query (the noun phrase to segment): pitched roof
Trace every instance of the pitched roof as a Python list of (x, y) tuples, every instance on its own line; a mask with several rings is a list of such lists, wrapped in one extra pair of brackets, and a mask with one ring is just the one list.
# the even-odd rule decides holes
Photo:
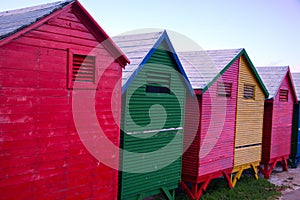
[(279, 66), (273, 67), (269, 66), (267, 67), (257, 67), (257, 70), (264, 83), (266, 87), (269, 92), (269, 99), (271, 99), (275, 97), (279, 88), (281, 83), (285, 76), (288, 71), (289, 67), (287, 66)]
[(187, 86), (191, 93), (193, 93), (193, 89), (188, 81), (184, 70), (171, 43), (166, 31), (160, 32), (144, 33), (138, 34), (124, 35), (112, 37), (113, 41), (117, 44), (130, 60), (130, 65), (126, 65), (126, 69), (123, 69), (122, 78), (122, 92), (124, 93), (131, 82), (142, 68), (143, 66), (149, 59), (153, 53), (164, 40), (167, 44), (170, 52), (172, 52), (175, 60), (181, 72), (185, 79)]
[(180, 59), (194, 90), (202, 90), (203, 94), (226, 70), (242, 55), (244, 55), (248, 62), (254, 75), (259, 83), (265, 95), (268, 96), (268, 92), (259, 76), (258, 76), (257, 72), (245, 50), (242, 48), (238, 49), (234, 49), (212, 50), (202, 51), (180, 52), (178, 54)]
[(285, 77), (286, 76), (288, 76), (290, 83), (291, 87), (291, 91), (295, 101), (298, 101), (297, 95), (292, 76), (290, 72), (290, 70), (289, 66), (268, 66), (266, 67), (257, 67), (257, 71), (258, 71), (268, 90), (270, 95), (269, 95), (268, 99), (273, 99), (276, 95), (280, 86), (280, 85)]
[(295, 88), (298, 100), (300, 100), (300, 73), (292, 73), (292, 77), (294, 82), (294, 86)]
[(178, 54), (183, 66), (192, 85), (193, 89), (204, 89), (223, 69), (241, 53), (242, 49), (230, 49), (226, 50), (219, 50), (197, 51), (179, 52)]
[(72, 6), (77, 13), (79, 13), (85, 26), (89, 29), (97, 40), (103, 44), (119, 63), (123, 67), (129, 62), (128, 58), (124, 54), (115, 44), (102, 28), (98, 24), (92, 17), (77, 0), (64, 0), (56, 2), (26, 8), (9, 11), (0, 12), (0, 46), (21, 35), (37, 27), (41, 24), (45, 22), (52, 17), (52, 14), (56, 13), (58, 14), (64, 11), (62, 10), (68, 6)]
[(76, 1), (74, 0), (64, 0), (66, 1), (62, 1), (51, 3), (20, 9), (9, 11), (0, 12), (0, 39), (1, 39), (5, 38), (13, 34), (26, 27), (27, 27), (41, 19), (49, 15), (55, 11), (62, 8), (70, 3)]

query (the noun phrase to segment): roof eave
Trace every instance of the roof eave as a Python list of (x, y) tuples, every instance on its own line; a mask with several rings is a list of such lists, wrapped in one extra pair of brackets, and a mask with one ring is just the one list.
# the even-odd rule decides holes
[(14, 39), (19, 37), (23, 35), (31, 30), (36, 28), (48, 21), (50, 19), (64, 12), (66, 8), (71, 8), (72, 4), (76, 2), (75, 0), (73, 2), (69, 2), (69, 4), (57, 9), (53, 12), (45, 16), (33, 23), (23, 27), (13, 32), (9, 35), (1, 40), (0, 41), (0, 46), (4, 46), (3, 45), (8, 43)]
[(73, 8), (74, 9), (82, 12), (74, 12), (82, 14), (77, 16), (82, 19), (83, 23), (88, 27), (93, 34), (96, 39), (101, 42), (104, 47), (108, 50), (120, 65), (124, 68), (125, 68), (126, 64), (130, 64), (130, 61), (123, 51), (118, 47), (108, 35), (95, 20), (89, 13), (82, 5), (79, 1), (76, 0), (76, 1)]
[(181, 73), (183, 77), (187, 87), (191, 95), (194, 96), (194, 91), (192, 87), (191, 83), (190, 83), (188, 78), (177, 54), (174, 48), (166, 31), (164, 29), (163, 35), (163, 39), (165, 39), (168, 44), (169, 47), (171, 51), (176, 63), (178, 66)]
[(124, 94), (130, 84), (135, 77), (143, 67), (148, 61), (152, 55), (161, 43), (165, 40), (172, 53), (173, 57), (174, 58), (176, 63), (178, 66), (181, 73), (182, 74), (187, 87), (191, 95), (194, 96), (194, 91), (189, 81), (185, 72), (179, 59), (166, 31), (167, 30), (164, 30), (153, 46), (142, 60), (137, 68), (134, 72), (122, 87), (122, 94)]
[(244, 48), (243, 50), (243, 54), (245, 57), (248, 63), (249, 63), (252, 70), (255, 76), (261, 87), (266, 98), (270, 97), (269, 96), (269, 93), (264, 84), (257, 71), (249, 57), (246, 51), (245, 50)]
[[(94, 36), (99, 42), (103, 42), (103, 43), (103, 44), (106, 48), (112, 55), (120, 65), (124, 68), (126, 64), (130, 62), (126, 55), (120, 50), (112, 40), (106, 33), (93, 18), (81, 4), (76, 0), (69, 2), (61, 7), (57, 9), (33, 23), (19, 29), (12, 33), (8, 36), (1, 40), (0, 41), (0, 46), (1, 46), (8, 43), (14, 39), (19, 37), (23, 35), (31, 30), (36, 28), (47, 22), (49, 20), (59, 15), (69, 9), (73, 9), (80, 12), (74, 12), (82, 21), (88, 28), (93, 34)], [(103, 41), (107, 40), (109, 42), (104, 42)]]
[(291, 85), (292, 86), (292, 90), (294, 98), (294, 101), (297, 102), (300, 100), (298, 99), (296, 90), (294, 82), (292, 76), (289, 66), (288, 68), (288, 72), (287, 72), (289, 76)]
[(244, 49), (242, 49), (227, 65), (215, 76), (211, 82), (210, 82), (202, 89), (202, 93), (206, 92), (218, 79), (221, 75), (223, 75), (232, 64), (242, 55)]

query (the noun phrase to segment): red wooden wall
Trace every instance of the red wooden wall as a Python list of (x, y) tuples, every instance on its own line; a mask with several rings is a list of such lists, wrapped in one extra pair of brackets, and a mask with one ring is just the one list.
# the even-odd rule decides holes
[[(18, 38), (4, 45), (0, 49), (0, 158), (0, 199), (117, 199), (117, 171), (105, 166), (90, 154), (81, 141), (75, 127), (72, 111), (72, 90), (67, 90), (67, 68), (68, 48), (88, 53), (96, 47), (98, 73), (103, 72), (103, 67), (107, 66), (115, 60), (94, 37), (69, 8), (66, 11), (48, 22)], [(107, 136), (115, 145), (119, 145), (119, 128), (120, 112), (121, 82), (117, 82), (121, 77), (121, 66), (115, 63), (109, 66), (103, 74), (102, 79), (98, 86), (95, 99), (95, 106), (98, 119)], [(112, 163), (118, 166), (117, 153)], [(82, 109), (82, 116), (91, 114)], [(118, 89), (114, 93), (115, 85)], [(106, 155), (111, 159), (112, 155)], [(102, 152), (107, 154), (112, 152)]]
[[(183, 170), (182, 172), (183, 176), (189, 176), (196, 179), (209, 174), (223, 170), (230, 169), (233, 167), (234, 151), (234, 140), (235, 128), (236, 110), (237, 98), (238, 76), (239, 59), (237, 59), (217, 81), (203, 94), (197, 97), (199, 101), (200, 113), (201, 117), (199, 122), (193, 122), (199, 124), (199, 128), (195, 139), (192, 144), (184, 154), (183, 157)], [(187, 101), (185, 121), (185, 144), (188, 139), (186, 136), (193, 130), (189, 130), (188, 124), (191, 123), (195, 117), (190, 113), (193, 113), (193, 107), (198, 105), (188, 105), (192, 102), (188, 97)], [(217, 86), (218, 82), (232, 83), (232, 90), (231, 97), (217, 97)], [(198, 163), (191, 162), (192, 160)]]
[(264, 131), (262, 161), (267, 162), (274, 158), (279, 158), (283, 156), (287, 156), (290, 154), (290, 150), (292, 130), (292, 122), (294, 101), (294, 97), (292, 92), (293, 88), (291, 87), (291, 83), (287, 74), (281, 84), (278, 90), (284, 89), (289, 91), (288, 96), (288, 102), (279, 101), (279, 92), (275, 95), (273, 102), (267, 102), (265, 106)]

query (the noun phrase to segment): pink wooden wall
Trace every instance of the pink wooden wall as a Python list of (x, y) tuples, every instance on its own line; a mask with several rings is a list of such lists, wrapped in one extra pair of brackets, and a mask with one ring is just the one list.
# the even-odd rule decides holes
[(285, 77), (281, 84), (279, 89), (282, 89), (289, 90), (288, 101), (289, 102), (283, 102), (279, 101), (279, 91), (277, 94), (274, 99), (273, 105), (272, 130), (271, 145), (270, 158), (276, 158), (282, 156), (288, 155), (290, 154), (290, 150), (292, 130), (292, 122), (293, 112), (294, 98), (293, 96), (291, 84), (290, 84), (288, 76), (285, 76)]
[[(237, 98), (238, 74), (239, 58), (229, 68), (202, 96), (198, 96), (200, 106), (201, 118), (198, 123), (200, 127), (195, 140), (183, 157), (183, 175), (187, 175), (195, 178), (204, 176), (221, 170), (230, 169), (233, 167), (234, 152), (234, 138), (235, 130), (236, 108)], [(217, 83), (222, 81), (232, 83), (232, 90), (231, 97), (217, 97)], [(189, 133), (188, 127), (186, 128), (193, 118), (189, 113), (192, 113), (192, 110), (187, 110), (185, 120), (185, 138)], [(192, 101), (187, 100), (187, 104), (186, 109), (193, 109), (191, 105), (188, 104)], [(197, 160), (197, 163), (191, 162)]]

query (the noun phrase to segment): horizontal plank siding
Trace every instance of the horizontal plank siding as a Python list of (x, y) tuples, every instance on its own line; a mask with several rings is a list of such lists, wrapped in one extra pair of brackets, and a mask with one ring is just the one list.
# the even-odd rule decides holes
[[(238, 74), (239, 60), (237, 59), (217, 81), (203, 94), (201, 116), (201, 124), (200, 155), (198, 176), (203, 176), (212, 173), (231, 168), (233, 167), (234, 149), (234, 135), (235, 131), (236, 109), (237, 96), (238, 78)], [(232, 85), (230, 97), (218, 96), (218, 83), (231, 83)]]
[[(238, 72), (239, 60), (236, 60), (208, 90), (203, 95), (197, 95), (197, 99), (194, 97), (188, 97), (186, 106), (185, 127), (185, 134), (184, 145), (190, 145), (186, 151), (183, 156), (183, 164), (182, 179), (185, 181), (197, 183), (198, 180), (202, 180), (208, 178), (214, 173), (218, 174), (223, 171), (231, 170), (233, 166), (234, 148), (235, 119), (236, 115), (236, 105), (238, 81)], [(222, 96), (218, 96), (218, 84), (224, 84), (222, 83), (231, 85), (230, 97)], [(197, 123), (199, 127), (197, 129), (193, 123)], [(194, 102), (198, 99), (198, 103)]]
[(184, 136), (183, 149), (185, 149), (185, 151), (182, 158), (182, 175), (183, 179), (187, 176), (191, 177), (195, 180), (197, 179), (199, 162), (200, 139), (201, 117), (202, 96), (198, 95), (194, 96), (188, 95), (186, 100), (185, 121), (184, 126), (185, 124), (184, 131), (185, 131)]
[[(97, 73), (102, 76), (94, 99), (88, 96), (83, 99), (95, 101), (95, 111), (100, 124), (109, 138), (115, 145), (119, 145), (119, 128), (118, 123), (120, 119), (121, 85), (118, 81), (121, 77), (121, 68), (119, 64), (113, 63), (114, 59), (77, 17), (69, 7), (66, 11), (37, 28), (11, 41), (0, 48), (0, 131), (0, 193), (2, 199), (117, 199), (117, 171), (99, 163), (99, 161), (91, 155), (81, 141), (74, 123), (72, 107), (72, 90), (67, 90), (68, 48), (75, 49), (88, 54), (93, 50), (96, 55), (96, 63)], [(89, 116), (89, 111), (82, 109), (82, 116)], [(112, 163), (118, 168), (118, 160), (114, 159)], [(102, 154), (111, 154), (108, 150)], [(110, 97), (114, 98), (113, 104)], [(116, 158), (119, 152), (115, 152)]]
[(292, 119), (293, 113), (294, 99), (291, 91), (292, 91), (291, 85), (289, 81), (288, 76), (285, 76), (280, 86), (278, 92), (281, 89), (288, 90), (288, 100), (287, 102), (283, 102), (279, 100), (279, 92), (277, 94), (274, 99), (273, 104), (273, 120), (272, 129), (271, 146), (270, 159), (275, 158), (291, 154), (290, 153), (292, 129)]
[[(238, 95), (237, 106), (237, 111), (235, 143), (235, 151), (234, 166), (236, 167), (240, 165), (249, 164), (256, 162), (261, 160), (261, 149), (263, 125), (264, 101), (264, 95), (262, 90), (245, 57), (241, 56), (240, 60), (239, 77)], [(244, 88), (245, 84), (248, 85), (254, 86), (254, 99), (244, 99)], [(255, 148), (251, 146), (256, 146)]]
[[(171, 53), (167, 51), (167, 48), (163, 41), (151, 56), (148, 61), (133, 80), (122, 97), (122, 101), (121, 144), (124, 150), (136, 153), (132, 155), (124, 153), (121, 159), (121, 166), (123, 170), (120, 175), (119, 199), (136, 199), (140, 194), (144, 197), (160, 193), (162, 187), (169, 189), (169, 190), (177, 188), (180, 180), (181, 172), (181, 163), (184, 117), (184, 112), (186, 93), (185, 85), (177, 66)], [(170, 93), (160, 93), (146, 92), (147, 85), (158, 82), (170, 89)], [(172, 130), (158, 131), (164, 129), (169, 129), (172, 128), (180, 128), (180, 130)], [(143, 131), (154, 131), (149, 133)], [(168, 75), (170, 78), (166, 81)], [(165, 85), (169, 82), (169, 86)], [(148, 171), (146, 174), (144, 170)]]

